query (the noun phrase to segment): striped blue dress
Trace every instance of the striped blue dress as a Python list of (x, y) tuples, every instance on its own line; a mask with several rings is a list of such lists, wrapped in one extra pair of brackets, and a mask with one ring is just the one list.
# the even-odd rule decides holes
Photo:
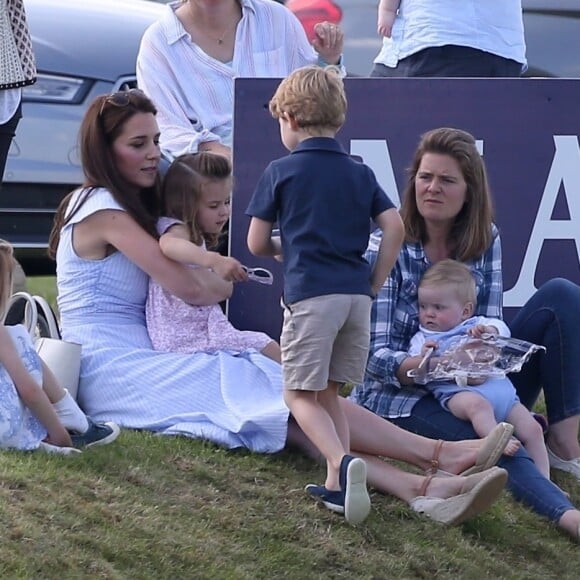
[[(112, 420), (125, 427), (206, 439), (230, 448), (244, 447), (257, 452), (272, 453), (284, 448), (287, 432), (288, 411), (283, 401), (281, 368), (277, 363), (259, 353), (236, 355), (224, 353), (177, 354), (153, 351), (144, 319), (149, 277), (122, 253), (116, 252), (101, 260), (85, 260), (76, 255), (72, 245), (73, 226), (95, 212), (105, 209), (123, 210), (106, 189), (94, 191), (82, 207), (62, 230), (57, 255), (58, 302), (64, 339), (80, 343), (83, 349), (78, 400), (83, 409), (97, 421)], [(72, 198), (69, 208), (74, 207), (79, 192)]]

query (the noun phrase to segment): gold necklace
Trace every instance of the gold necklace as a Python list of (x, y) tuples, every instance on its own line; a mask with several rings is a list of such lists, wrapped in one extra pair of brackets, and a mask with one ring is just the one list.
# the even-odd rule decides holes
[[(215, 37), (208, 34), (202, 27), (197, 30), (200, 31), (207, 37), (217, 42), (217, 44), (221, 46), (223, 44), (226, 37), (237, 25), (241, 19), (236, 15), (234, 22), (229, 25), (218, 38)], [(194, 13), (191, 4), (188, 4), (190, 15), (195, 26), (196, 22)]]

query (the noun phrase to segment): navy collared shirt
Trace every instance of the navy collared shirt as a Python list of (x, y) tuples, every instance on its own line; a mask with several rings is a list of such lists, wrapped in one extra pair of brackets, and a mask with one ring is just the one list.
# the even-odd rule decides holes
[(369, 238), (371, 220), (384, 211), (395, 207), (378, 183), (372, 169), (349, 156), (335, 138), (313, 137), (303, 141), (287, 156), (270, 163), (259, 180), (246, 214), (279, 225), (284, 259), (284, 301), (289, 304), (312, 297), (331, 294), (356, 294), (371, 295), (371, 269), (364, 257)]

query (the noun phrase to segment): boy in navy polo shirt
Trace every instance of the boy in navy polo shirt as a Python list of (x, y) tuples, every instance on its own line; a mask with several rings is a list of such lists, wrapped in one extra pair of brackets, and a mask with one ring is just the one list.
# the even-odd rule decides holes
[[(246, 213), (252, 217), (248, 234), (248, 247), (254, 255), (284, 256), (284, 321), (281, 339), (285, 403), (298, 424), (326, 459), (327, 475), (324, 486), (310, 485), (305, 489), (329, 508), (343, 514), (348, 522), (355, 524), (363, 521), (371, 510), (366, 484), (366, 466), (363, 460), (350, 455), (349, 428), (339, 402), (339, 388), (345, 383), (362, 383), (369, 348), (371, 299), (381, 287), (396, 261), (404, 235), (404, 228), (397, 210), (378, 184), (372, 170), (349, 156), (334, 137), (344, 123), (347, 104), (342, 80), (336, 68), (304, 67), (293, 72), (280, 84), (269, 105), (271, 113), (279, 122), (282, 142), (291, 154), (269, 164), (259, 182)], [(363, 257), (368, 242), (371, 217), (384, 232), (377, 262), (373, 272)], [(275, 221), (279, 224), (280, 238), (271, 236)]]

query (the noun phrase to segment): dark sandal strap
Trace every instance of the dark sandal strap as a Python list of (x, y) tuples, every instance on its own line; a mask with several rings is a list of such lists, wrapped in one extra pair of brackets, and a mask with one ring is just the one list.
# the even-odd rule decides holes
[(436, 441), (436, 442), (432, 458), (430, 464), (430, 473), (435, 474), (439, 469), (439, 458), (442, 447), (444, 443), (444, 440), (440, 439)]

